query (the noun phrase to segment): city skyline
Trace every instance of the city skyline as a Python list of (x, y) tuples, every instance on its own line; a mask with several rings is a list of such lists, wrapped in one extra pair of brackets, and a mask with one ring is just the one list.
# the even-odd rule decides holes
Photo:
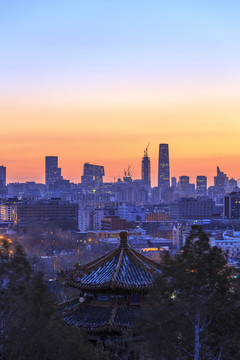
[[(61, 179), (67, 179), (74, 183), (78, 183), (82, 182), (86, 164), (90, 164), (90, 162), (84, 162), (80, 173), (78, 177), (73, 180), (67, 175), (66, 171), (63, 171), (65, 175), (61, 176), (62, 171), (61, 160), (60, 158), (60, 164), (58, 164), (59, 156), (55, 154), (56, 155), (45, 155), (44, 160), (43, 173), (40, 178), (22, 179), (23, 178), (11, 179), (8, 175), (8, 166), (5, 164), (0, 167), (1, 168), (5, 169), (5, 184), (8, 183), (21, 182), (34, 181), (47, 184), (48, 186), (49, 180), (46, 180), (51, 176)], [(180, 181), (180, 177), (188, 177), (190, 182), (195, 184), (197, 187), (197, 177), (206, 177), (207, 179), (208, 186), (211, 186), (215, 184), (216, 170), (218, 175), (219, 169), (219, 165), (215, 165), (215, 172), (212, 179), (203, 173), (199, 173), (193, 176), (190, 175), (191, 171), (186, 170), (185, 172), (178, 175), (171, 175), (175, 173), (169, 165), (169, 172), (170, 175), (169, 180), (169, 186), (171, 186), (171, 178), (175, 177), (177, 181)], [(130, 165), (133, 180), (138, 179), (142, 179), (143, 163), (143, 158), (139, 158), (140, 166), (140, 172), (139, 176), (136, 176), (135, 168)], [(123, 179), (127, 166), (125, 166), (122, 174), (117, 177), (112, 177), (114, 176), (104, 174), (104, 182), (116, 182), (118, 178)], [(149, 165), (151, 161), (150, 174), (150, 180), (152, 176), (152, 160), (148, 153), (148, 147), (144, 151), (144, 156), (148, 156)], [(158, 151), (159, 149), (157, 167), (159, 172), (159, 164), (160, 146), (167, 146), (167, 153), (169, 150), (169, 144), (159, 144)], [(159, 187), (158, 182), (158, 175), (155, 182), (150, 187)], [(88, 165), (91, 166), (95, 166), (98, 168), (103, 168), (106, 167), (102, 164)], [(52, 175), (49, 175), (47, 168), (52, 166)], [(228, 174), (230, 179), (234, 177), (230, 174)], [(171, 158), (168, 154), (169, 158), (169, 162), (171, 162)], [(240, 178), (235, 178), (236, 181)], [(48, 162), (51, 165), (47, 165)]]
[(135, 168), (135, 178), (141, 178), (141, 155), (145, 145), (150, 140), (149, 154), (151, 158), (152, 184), (157, 185), (157, 149), (160, 142), (169, 144), (171, 151), (171, 176), (189, 175), (193, 178), (200, 174), (214, 179), (216, 165), (235, 178), (239, 178), (240, 136), (240, 53), (239, 46), (240, 28), (238, 16), (240, 5), (232, 0), (225, 4), (214, 1), (191, 2), (186, 0), (179, 2), (175, 0), (169, 3), (156, 1), (145, 4), (138, 1), (116, 3), (107, 1), (97, 2), (70, 1), (66, 3), (53, 1), (34, 4), (28, 0), (21, 1), (21, 5), (16, 1), (2, 3), (0, 18), (0, 28), (5, 40), (1, 42), (0, 71), (1, 80), (0, 93), (0, 111), (1, 125), (0, 160), (8, 169), (8, 179), (44, 181), (42, 158), (47, 154), (59, 154), (64, 177), (76, 182), (80, 179), (84, 162), (104, 165), (106, 169), (106, 179), (110, 181), (121, 176), (129, 163)]

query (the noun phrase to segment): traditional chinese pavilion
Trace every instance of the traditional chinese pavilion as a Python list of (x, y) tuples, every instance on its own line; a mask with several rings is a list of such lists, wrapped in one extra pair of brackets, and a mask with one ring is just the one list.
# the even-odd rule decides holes
[(120, 243), (118, 248), (89, 263), (81, 266), (77, 264), (74, 269), (59, 272), (59, 279), (64, 285), (79, 289), (80, 293), (80, 297), (60, 305), (64, 320), (70, 325), (79, 327), (86, 331), (91, 337), (117, 334), (121, 333), (123, 329), (130, 328), (139, 311), (139, 308), (146, 294), (153, 283), (156, 276), (159, 273), (160, 265), (131, 248), (128, 243), (128, 234), (126, 231), (120, 232)]

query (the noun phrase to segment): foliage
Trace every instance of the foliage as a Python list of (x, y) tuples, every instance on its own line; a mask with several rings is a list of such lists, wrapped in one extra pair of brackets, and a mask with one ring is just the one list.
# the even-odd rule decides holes
[(85, 337), (79, 329), (67, 326), (63, 321), (55, 308), (55, 299), (52, 294), (48, 292), (43, 280), (43, 274), (39, 273), (33, 274), (32, 270), (20, 245), (16, 245), (14, 249), (14, 254), (10, 256), (9, 244), (3, 243), (0, 259), (1, 283), (1, 301), (2, 327), (1, 348), (3, 360), (41, 360), (48, 360), (52, 359), (67, 360), (95, 359), (95, 350), (88, 342)]
[(98, 360), (106, 360), (104, 359), (113, 360), (151, 360), (146, 349), (145, 344), (141, 335), (136, 334), (135, 331), (130, 330), (126, 330), (122, 335), (118, 335), (114, 337), (108, 339), (103, 342), (98, 342), (97, 346), (97, 350)]
[(240, 349), (237, 339), (240, 334), (238, 323), (239, 315), (239, 293), (238, 284), (232, 281), (233, 269), (227, 266), (227, 258), (218, 247), (210, 247), (208, 236), (198, 226), (193, 228), (181, 253), (173, 257), (169, 253), (165, 253), (162, 262), (162, 271), (151, 294), (150, 298), (146, 305), (142, 321), (142, 332), (155, 359), (165, 359), (169, 360), (184, 359), (192, 359), (196, 360), (205, 359), (233, 359), (240, 358)]
[(27, 229), (25, 234), (20, 237), (20, 241), (28, 255), (33, 255), (37, 256), (47, 254), (52, 254), (57, 251), (59, 252), (63, 250), (67, 251), (72, 250), (78, 246), (76, 236), (69, 231), (65, 231), (63, 230), (55, 224), (50, 223), (44, 227), (37, 223), (32, 223)]

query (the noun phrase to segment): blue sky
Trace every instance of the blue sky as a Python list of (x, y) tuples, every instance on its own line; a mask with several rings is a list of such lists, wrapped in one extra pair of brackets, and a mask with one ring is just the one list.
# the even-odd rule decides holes
[(71, 1), (2, 1), (0, 9), (1, 55), (1, 86), (8, 88), (9, 84), (21, 87), (22, 80), (30, 90), (47, 81), (50, 87), (57, 81), (61, 83), (82, 81), (82, 87), (89, 79), (113, 81), (125, 80), (127, 85), (129, 81), (163, 82), (186, 79), (193, 80), (204, 79), (208, 81), (220, 76), (231, 76), (234, 72), (239, 76), (240, 53), (239, 49), (240, 37), (240, 3), (236, 1)]
[(43, 159), (46, 154), (59, 154), (66, 176), (79, 182), (81, 165), (86, 161), (105, 165), (109, 180), (120, 175), (129, 162), (136, 168), (136, 176), (139, 176), (142, 151), (150, 140), (153, 178), (157, 179), (157, 158), (159, 142), (167, 142), (170, 146), (171, 167), (173, 176), (189, 174), (193, 177), (200, 174), (214, 177), (217, 163), (224, 170), (238, 177), (240, 150), (240, 2), (235, 0), (154, 1), (128, 0), (115, 1), (47, 0), (0, 0), (0, 116), (1, 122), (0, 163), (7, 165), (9, 177), (15, 180), (21, 172), (23, 179), (43, 179)]

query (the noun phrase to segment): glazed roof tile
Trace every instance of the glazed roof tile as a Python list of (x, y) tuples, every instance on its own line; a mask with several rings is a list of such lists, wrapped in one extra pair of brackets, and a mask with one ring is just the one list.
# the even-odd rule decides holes
[(139, 314), (139, 306), (126, 307), (122, 306), (113, 305), (109, 304), (108, 306), (97, 306), (90, 303), (86, 304), (79, 304), (78, 308), (72, 309), (69, 312), (69, 308), (63, 312), (63, 318), (67, 324), (72, 326), (76, 326), (90, 333), (120, 332), (124, 329), (132, 327), (134, 322), (137, 318)]
[(77, 310), (65, 316), (64, 315), (64, 320), (70, 325), (78, 326), (79, 327), (93, 330), (97, 328), (100, 328), (106, 326), (110, 318), (113, 307), (87, 306), (82, 306)]
[(152, 285), (154, 278), (160, 271), (160, 264), (153, 261), (134, 250), (130, 247), (126, 239), (120, 239), (120, 244), (118, 248), (91, 262), (82, 266), (78, 266), (68, 271), (59, 272), (59, 279), (63, 281), (65, 285), (77, 288), (81, 290), (97, 291), (105, 289), (135, 289), (137, 290), (146, 289)]

